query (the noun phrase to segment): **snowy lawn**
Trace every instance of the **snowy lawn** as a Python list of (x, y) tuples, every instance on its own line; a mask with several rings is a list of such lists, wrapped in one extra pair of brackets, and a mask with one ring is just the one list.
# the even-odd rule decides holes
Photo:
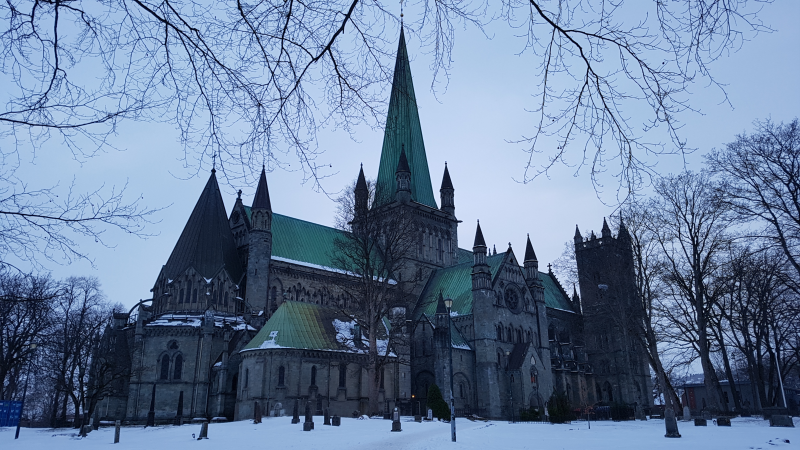
[[(393, 449), (555, 449), (625, 450), (630, 449), (658, 450), (663, 449), (743, 450), (758, 449), (800, 449), (800, 428), (769, 428), (768, 422), (754, 418), (732, 419), (732, 427), (695, 427), (693, 423), (679, 422), (681, 439), (668, 439), (664, 437), (665, 430), (663, 420), (651, 420), (644, 422), (593, 422), (589, 430), (586, 422), (575, 422), (569, 425), (529, 424), (510, 424), (506, 422), (471, 422), (463, 418), (457, 421), (458, 443), (450, 443), (450, 428), (448, 423), (417, 423), (403, 417), (402, 432), (391, 432), (391, 421), (378, 419), (362, 420), (343, 418), (340, 427), (322, 426), (322, 417), (315, 417), (315, 430), (303, 433), (302, 424), (292, 425), (290, 417), (265, 418), (262, 424), (253, 424), (249, 421), (209, 425), (209, 440), (192, 440), (192, 433), (199, 435), (200, 425), (168, 426), (150, 428), (136, 427), (122, 427), (120, 445), (113, 445), (114, 427), (101, 428), (82, 440), (70, 429), (22, 429), (19, 440), (13, 440), (14, 428), (0, 428), (0, 446), (3, 450), (18, 449), (33, 450), (154, 449), (282, 449)], [(800, 419), (794, 418), (795, 425), (800, 427)]]

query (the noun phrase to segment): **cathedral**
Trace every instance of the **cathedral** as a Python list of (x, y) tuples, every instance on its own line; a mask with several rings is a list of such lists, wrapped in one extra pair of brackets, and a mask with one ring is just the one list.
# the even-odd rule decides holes
[[(615, 237), (604, 220), (601, 235), (584, 238), (576, 229), (574, 241), (581, 289), (568, 294), (551, 271), (541, 271), (530, 236), (521, 259), (510, 246), (503, 252), (488, 249), (479, 223), (463, 231), (460, 244), (454, 187), (445, 164), (437, 204), (425, 149), (404, 36), (401, 30), (379, 169), (375, 183), (376, 196), (370, 207), (401, 215), (414, 223), (416, 250), (406, 258), (421, 279), (407, 304), (392, 309), (384, 324), (404, 339), (392, 340), (381, 334), (374, 341), (386, 359), (380, 371), (379, 405), (386, 408), (399, 407), (405, 415), (425, 411), (429, 386), (436, 384), (449, 399), (451, 374), (456, 412), (504, 420), (531, 408), (543, 411), (553, 391), (566, 394), (574, 408), (620, 403), (650, 407), (652, 386), (646, 354), (629, 332), (622, 314), (636, 298), (631, 239), (623, 224)], [(116, 313), (106, 332), (102, 357), (118, 367), (94, 411), (98, 420), (122, 420), (128, 423), (176, 423), (196, 419), (241, 420), (263, 415), (289, 414), (296, 401), (310, 402), (314, 410), (347, 416), (368, 409), (368, 343), (357, 320), (342, 314), (340, 306), (350, 301), (340, 282), (347, 275), (336, 257), (336, 241), (349, 232), (273, 212), (269, 196), (280, 195), (280, 188), (269, 191), (266, 172), (262, 169), (254, 198), (246, 205), (240, 191), (231, 209), (227, 210), (213, 170), (178, 240), (152, 286), (152, 298), (141, 302), (129, 313)], [(356, 186), (356, 204), (367, 187), (362, 168)]]

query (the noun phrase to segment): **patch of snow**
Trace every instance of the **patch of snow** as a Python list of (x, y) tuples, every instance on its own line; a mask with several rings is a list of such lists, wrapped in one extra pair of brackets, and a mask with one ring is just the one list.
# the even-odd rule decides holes
[(212, 284), (210, 283), (214, 280), (210, 278), (205, 278), (204, 276), (204, 280), (205, 280), (207, 284)]
[[(316, 264), (277, 256), (271, 256), (271, 260), (279, 261), (306, 267), (347, 275), (355, 277), (361, 277), (357, 274), (346, 270)], [(393, 279), (389, 279), (387, 284), (396, 285), (397, 281)], [(376, 276), (372, 278), (379, 282), (383, 282), (384, 279)]]
[[(361, 345), (356, 347), (355, 338), (353, 332), (356, 325), (356, 320), (344, 321), (337, 319), (333, 319), (333, 325), (336, 330), (336, 340), (350, 351), (354, 353), (365, 354), (369, 352), (369, 340), (361, 333), (360, 339)], [(378, 354), (385, 355), (388, 345), (388, 339), (377, 339), (376, 343)], [(393, 352), (389, 352), (389, 356), (396, 356)]]

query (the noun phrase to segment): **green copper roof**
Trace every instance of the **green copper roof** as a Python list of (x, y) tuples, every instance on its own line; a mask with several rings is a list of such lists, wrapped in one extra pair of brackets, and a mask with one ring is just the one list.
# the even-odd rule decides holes
[(263, 348), (288, 348), (343, 351), (348, 349), (336, 339), (337, 331), (333, 323), (336, 318), (335, 312), (331, 309), (320, 305), (289, 301), (283, 303), (251, 341), (247, 344), (243, 350), (247, 350)]
[[(337, 268), (331, 257), (335, 250), (334, 242), (337, 237), (343, 235), (343, 231), (330, 227), (325, 226), (279, 214), (273, 214), (272, 225), (272, 258), (282, 258), (328, 268)], [(251, 214), (251, 207), (244, 206), (249, 218)]]
[(473, 262), (473, 252), (469, 250), (459, 248), (457, 249), (458, 263), (460, 264), (462, 263)]
[(566, 293), (562, 289), (554, 278), (548, 273), (540, 272), (540, 278), (544, 286), (545, 301), (546, 307), (557, 309), (574, 312), (574, 311)]
[(395, 173), (398, 166), (401, 150), (405, 149), (411, 173), (411, 196), (414, 201), (436, 208), (437, 206), (433, 192), (420, 122), (404, 34), (401, 30), (389, 106), (376, 188), (379, 205), (391, 202), (394, 198), (396, 183)]
[[(437, 299), (440, 291), (445, 296), (453, 299), (452, 310), (459, 315), (465, 315), (472, 314), (472, 266), (471, 251), (470, 260), (451, 267), (437, 270), (433, 275), (424, 289), (414, 313), (415, 320), (425, 314), (432, 318), (436, 311)], [(539, 272), (544, 287), (545, 305), (550, 308), (568, 311), (574, 311), (566, 295), (549, 273)], [(505, 252), (485, 258), (490, 268), (493, 280), (505, 259)]]
[[(433, 317), (436, 310), (438, 296), (440, 292), (445, 296), (453, 299), (452, 311), (460, 315), (467, 315), (472, 314), (472, 261), (437, 270), (432, 276), (425, 287), (417, 305), (414, 316), (418, 319), (423, 314)], [(489, 256), (485, 259), (491, 270), (492, 278), (496, 275), (504, 259), (504, 253)]]

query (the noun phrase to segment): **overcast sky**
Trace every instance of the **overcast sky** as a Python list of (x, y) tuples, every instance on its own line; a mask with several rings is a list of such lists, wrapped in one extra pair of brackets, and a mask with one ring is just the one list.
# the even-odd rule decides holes
[[(456, 216), (463, 221), (459, 228), (459, 247), (472, 247), (476, 222), (479, 218), (488, 244), (503, 252), (510, 243), (520, 257), (524, 249), (526, 233), (530, 233), (542, 270), (562, 253), (564, 242), (572, 239), (575, 227), (599, 231), (604, 217), (612, 213), (614, 197), (614, 182), (608, 182), (599, 199), (585, 169), (576, 173), (575, 167), (561, 167), (527, 184), (519, 184), (527, 158), (521, 145), (509, 143), (531, 132), (535, 118), (530, 112), (537, 89), (537, 62), (532, 55), (518, 56), (521, 42), (500, 32), (491, 41), (472, 29), (457, 31), (451, 74), (446, 90), (440, 85), (435, 96), (431, 91), (432, 72), (429, 59), (413, 34), (406, 35), (432, 182), (437, 199), (444, 164), (447, 160), (455, 189)], [(82, 241), (82, 249), (93, 258), (94, 266), (84, 261), (48, 266), (54, 276), (85, 275), (98, 276), (109, 299), (127, 306), (148, 297), (161, 267), (165, 263), (209, 175), (208, 168), (183, 167), (183, 153), (176, 130), (168, 124), (125, 123), (112, 143), (123, 151), (108, 151), (80, 164), (70, 158), (56, 140), (48, 143), (32, 158), (26, 158), (18, 174), (32, 188), (48, 186), (56, 181), (65, 186), (75, 177), (79, 187), (118, 186), (127, 182), (131, 198), (141, 195), (145, 206), (164, 208), (146, 231), (154, 235), (143, 240), (110, 229), (103, 237), (110, 248)], [(691, 87), (691, 105), (701, 112), (681, 115), (688, 146), (700, 149), (684, 161), (690, 170), (702, 169), (702, 153), (731, 141), (739, 133), (751, 131), (753, 120), (771, 118), (776, 121), (788, 121), (797, 116), (800, 103), (800, 1), (782, 1), (765, 7), (760, 17), (776, 32), (757, 36), (738, 51), (710, 65), (716, 79), (726, 85), (730, 106), (719, 89), (701, 83)], [(356, 177), (361, 162), (369, 179), (377, 176), (383, 130), (362, 127), (356, 130), (355, 140), (341, 130), (321, 130), (319, 136), (320, 162), (329, 163), (334, 174), (324, 181), (324, 189), (334, 194)], [(300, 173), (278, 169), (267, 174), (274, 212), (332, 226), (336, 206), (328, 196), (303, 183)], [(246, 205), (251, 202), (256, 185), (238, 186), (223, 185), (223, 197), (229, 213), (240, 188)], [(661, 173), (677, 172), (683, 169), (684, 158), (676, 156), (650, 159)], [(547, 152), (533, 162), (542, 165)], [(637, 111), (627, 111), (635, 120)], [(406, 10), (406, 18), (415, 12)]]

